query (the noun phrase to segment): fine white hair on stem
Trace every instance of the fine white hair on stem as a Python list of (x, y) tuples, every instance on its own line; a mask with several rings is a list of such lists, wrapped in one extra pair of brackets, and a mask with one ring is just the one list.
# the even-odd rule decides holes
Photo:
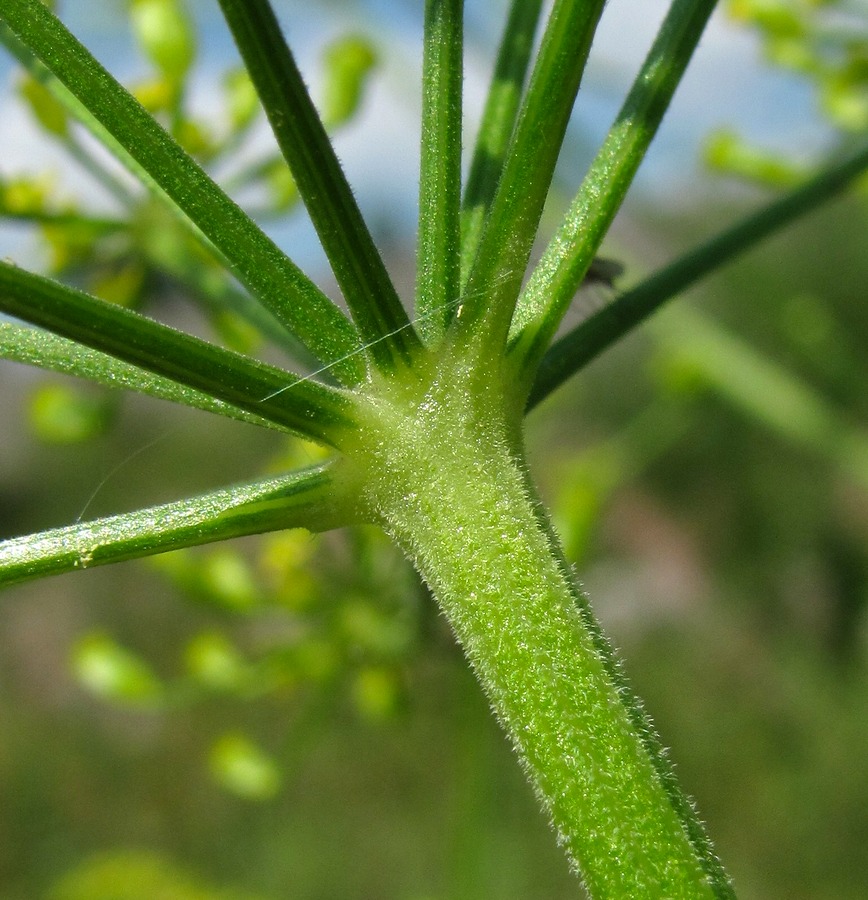
[[(296, 379), (261, 398), (259, 402), (263, 403), (303, 383), (314, 379), (349, 359), (367, 351), (373, 346), (394, 336), (409, 328), (414, 327), (421, 322), (429, 320), (444, 312), (458, 307), (468, 299), (469, 295), (463, 295), (450, 302), (439, 306), (422, 315), (417, 316), (395, 329), (361, 346), (306, 375)], [(503, 273), (492, 283), (492, 287), (512, 277), (513, 273), (508, 271)], [(484, 288), (475, 293), (480, 293), (488, 288)]]

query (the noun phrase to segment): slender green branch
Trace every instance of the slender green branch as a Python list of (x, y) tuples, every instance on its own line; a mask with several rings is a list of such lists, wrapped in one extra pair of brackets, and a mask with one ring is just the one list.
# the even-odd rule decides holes
[(465, 189), (461, 219), (461, 281), (465, 284), (478, 249), (485, 221), (501, 175), (509, 141), (513, 133), (543, 0), (514, 0), (503, 34), (491, 84), (479, 129)]
[(295, 180), (362, 337), (379, 368), (391, 369), (397, 360), (407, 361), (419, 343), (367, 228), (322, 123), (313, 104), (268, 0), (220, 0), (221, 7), (267, 114), (278, 143), (291, 168)]
[(461, 165), (463, 38), (463, 0), (427, 0), (425, 14), (425, 40), (423, 56), (423, 95), (416, 303), (416, 314), (420, 329), (428, 343), (436, 343), (442, 336), (458, 298), (460, 273), (459, 269)]
[(334, 464), (328, 463), (317, 467), (221, 489), (194, 498), (11, 539), (0, 543), (0, 587), (36, 578), (155, 554), (184, 547), (285, 528), (302, 527), (317, 531), (338, 527), (352, 521), (352, 514), (345, 512), (344, 499), (334, 473)]
[[(211, 258), (230, 265), (220, 252), (128, 152), (88, 111), (78, 100), (12, 33), (7, 26), (0, 24), (0, 40), (34, 79), (38, 81), (67, 112), (105, 146), (122, 165), (147, 188), (148, 192), (170, 212), (172, 219)], [(205, 301), (227, 301), (227, 305), (274, 343), (287, 352), (294, 361), (312, 369), (322, 364), (297, 337), (285, 328), (268, 308), (251, 297), (229, 289), (224, 277), (223, 288), (204, 284), (205, 276), (194, 278), (194, 272), (202, 269), (186, 254), (178, 254), (176, 241), (172, 246), (176, 251), (173, 265), (163, 256), (156, 263), (178, 277), (178, 256), (187, 261), (184, 282)], [(63, 147), (127, 206), (138, 200), (88, 153), (72, 133), (67, 133), (62, 140)], [(63, 216), (50, 217), (46, 214), (39, 222), (65, 224)], [(148, 249), (155, 247), (149, 231), (143, 234)], [(5, 210), (4, 215), (27, 218)]]
[(550, 242), (519, 300), (510, 332), (514, 362), (526, 374), (532, 372), (550, 342), (626, 193), (678, 85), (717, 0), (674, 0), (657, 37), (615, 121), (588, 172), (561, 226)]
[(200, 390), (317, 441), (333, 444), (338, 433), (352, 422), (349, 401), (336, 390), (210, 344), (160, 324), (141, 315), (0, 261), (0, 310), (162, 376)]
[(534, 69), (466, 287), (463, 304), (456, 315), (462, 342), (481, 320), (485, 324), (479, 330), (482, 341), (493, 348), (505, 341), (555, 167), (589, 52), (593, 35), (604, 5), (604, 0), (556, 0), (548, 21)]
[(868, 168), (868, 144), (857, 152), (820, 173), (816, 177), (694, 249), (623, 294), (597, 312), (551, 346), (541, 362), (527, 407), (532, 408), (590, 361), (639, 324), (667, 301), (743, 252), (843, 191)]
[(72, 341), (38, 329), (20, 326), (7, 322), (0, 322), (0, 358), (39, 367), (43, 369), (90, 380), (109, 388), (128, 390), (179, 403), (264, 427), (283, 430), (277, 424), (169, 379), (164, 378)]
[(213, 244), (255, 296), (323, 362), (334, 365), (334, 374), (345, 383), (357, 383), (364, 375), (357, 334), (343, 314), (166, 133), (139, 103), (104, 69), (40, 0), (5, 0), (0, 8), (0, 24), (6, 24), (22, 43), (54, 74), (148, 176)]

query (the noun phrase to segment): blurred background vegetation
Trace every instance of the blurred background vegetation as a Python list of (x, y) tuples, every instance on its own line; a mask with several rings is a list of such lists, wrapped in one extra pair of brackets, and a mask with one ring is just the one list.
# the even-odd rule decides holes
[[(4, 596), (0, 624), (0, 892), (4, 900), (271, 900), (275, 898), (556, 898), (577, 896), (578, 887), (443, 621), (414, 575), (381, 535), (365, 531), (318, 536), (296, 532), (179, 553), (15, 588)], [(868, 678), (868, 252), (868, 195), (863, 188), (768, 242), (699, 287), (591, 366), (528, 419), (529, 458), (569, 553), (744, 898), (862, 898), (868, 889)], [(0, 443), (0, 535), (6, 536), (172, 499), (315, 456), (312, 447), (156, 401), (109, 394), (4, 362)], [(5, 235), (61, 278), (241, 349), (278, 358), (280, 348), (256, 341), (257, 318), (238, 290), (183, 232), (101, 157), (36, 83), (8, 70), (4, 86), (30, 114), (33, 141), (60, 146), (73, 162), (38, 174), (0, 168)], [(144, 103), (277, 234), (296, 219), (294, 189), (265, 142), (247, 82), (223, 61), (216, 72), (196, 63), (194, 32), (173, 0), (134, 0), (132, 22), (110, 40), (139, 48), (133, 84)], [(763, 150), (733, 130), (721, 130), (706, 140), (706, 170), (688, 194), (660, 203), (665, 187), (635, 195), (604, 249), (624, 264), (623, 286), (760, 204), (818, 164), (803, 148)], [(816, 100), (824, 155), (835, 154), (868, 132), (868, 7), (860, 1), (732, 0), (727, 13), (755, 35), (756, 49)], [(327, 43), (317, 38), (312, 85), (332, 130), (352, 136), (387, 73), (386, 55), (415, 60), (418, 44), (401, 44), (382, 18), (420, 17), (406, 4), (324, 4), (321, 15), (337, 19)], [(398, 281), (412, 285), (413, 251), (403, 208), (374, 210), (374, 223)], [(579, 132), (565, 154), (570, 166), (549, 207), (552, 220), (569, 195), (587, 137)], [(599, 285), (578, 295), (571, 324), (611, 295)], [(207, 115), (196, 112), (202, 82), (214, 85)], [(201, 33), (211, 34), (206, 5), (192, 5)], [(477, 28), (470, 51), (484, 59), (486, 36)], [(305, 37), (306, 28), (291, 3), (282, 12)], [(121, 26), (126, 3), (105, 5)]]

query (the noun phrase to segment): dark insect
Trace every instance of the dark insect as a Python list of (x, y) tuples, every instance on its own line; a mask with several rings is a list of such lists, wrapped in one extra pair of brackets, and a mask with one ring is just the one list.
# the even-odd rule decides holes
[(624, 266), (618, 261), (602, 257), (595, 257), (592, 261), (583, 280), (583, 286), (589, 285), (600, 284), (610, 287), (614, 287), (614, 281), (622, 275), (624, 271)]

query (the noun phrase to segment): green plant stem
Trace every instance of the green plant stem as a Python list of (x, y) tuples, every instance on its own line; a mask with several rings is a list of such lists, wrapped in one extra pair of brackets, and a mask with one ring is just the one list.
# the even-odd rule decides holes
[(424, 32), (422, 122), (416, 298), (416, 317), (421, 334), (428, 344), (436, 344), (444, 333), (459, 294), (459, 271), (461, 164), (463, 41), (463, 0), (426, 0)]
[(556, 0), (550, 15), (531, 79), (468, 279), (461, 306), (456, 314), (457, 342), (468, 341), (471, 331), (477, 332), (474, 337), (490, 347), (500, 347), (505, 341), (559, 153), (590, 49), (592, 38), (604, 5), (604, 0)]
[(126, 363), (72, 341), (38, 329), (18, 326), (8, 322), (0, 322), (0, 358), (38, 367), (47, 370), (86, 379), (112, 389), (129, 390), (211, 412), (263, 427), (282, 430), (277, 424), (171, 380)]
[(564, 313), (581, 283), (607, 230), (625, 195), (679, 83), (717, 0), (674, 0), (651, 49), (615, 121), (589, 170), (561, 226), (553, 237), (519, 299), (510, 331), (514, 363), (530, 377), (553, 337)]
[(422, 399), (378, 404), (359, 442), (369, 509), (413, 559), (446, 614), (494, 708), (593, 897), (730, 897), (730, 888), (686, 799), (680, 792), (649, 723), (626, 684), (585, 599), (576, 586), (529, 487), (516, 434), (488, 399), (468, 399), (449, 390), (455, 376), (444, 373)]
[(336, 435), (352, 425), (351, 404), (347, 397), (336, 390), (277, 368), (266, 365), (177, 331), (141, 315), (0, 261), (0, 310), (164, 377), (200, 390), (319, 442), (334, 445)]
[(57, 78), (99, 124), (147, 176), (149, 183), (158, 186), (201, 232), (231, 266), (238, 277), (264, 305), (324, 363), (332, 364), (335, 376), (344, 383), (358, 383), (364, 376), (364, 364), (359, 352), (358, 334), (346, 317), (166, 133), (138, 102), (111, 76), (40, 0), (5, 0), (0, 7), (0, 25), (7, 25), (19, 42)]
[(281, 150), (284, 154), (351, 312), (369, 352), (377, 366), (389, 370), (399, 361), (408, 362), (419, 342), (362, 217), (324, 127), (311, 100), (268, 0), (220, 0), (220, 5), (260, 97)]
[(532, 408), (599, 354), (633, 329), (665, 303), (702, 278), (720, 268), (735, 257), (837, 195), (868, 169), (868, 144), (852, 155), (828, 168), (806, 183), (692, 250), (612, 301), (551, 346), (541, 361), (527, 407)]
[(176, 255), (172, 262), (164, 258), (162, 262), (152, 257), (159, 269), (176, 282), (182, 294), (193, 297), (202, 308), (213, 315), (229, 314), (253, 329), (255, 333), (282, 350), (295, 365), (311, 371), (319, 370), (318, 378), (332, 384), (337, 383), (331, 377), (329, 368), (323, 366), (296, 337), (284, 329), (269, 311), (248, 294), (238, 289), (233, 279), (223, 270), (210, 266), (195, 254)]
[(483, 113), (465, 188), (461, 220), (461, 283), (466, 283), (503, 167), (510, 138), (514, 129), (543, 0), (514, 0), (503, 34), (491, 84)]
[(316, 531), (337, 527), (353, 520), (344, 507), (332, 464), (327, 463), (314, 468), (226, 488), (193, 498), (0, 542), (0, 586), (61, 573), (245, 535), (286, 528), (301, 527)]

